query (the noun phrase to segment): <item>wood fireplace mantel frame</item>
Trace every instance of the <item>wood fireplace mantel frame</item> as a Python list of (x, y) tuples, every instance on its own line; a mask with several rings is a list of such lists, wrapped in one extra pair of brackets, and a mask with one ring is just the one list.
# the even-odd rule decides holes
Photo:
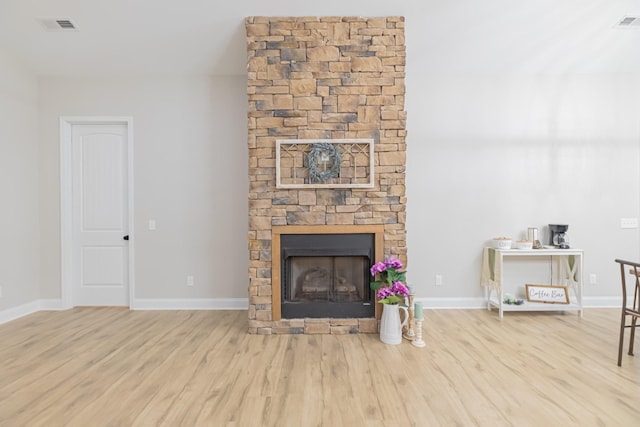
[[(271, 244), (272, 258), (271, 280), (272, 292), (272, 320), (276, 321), (281, 319), (281, 264), (280, 259), (281, 239), (281, 235), (286, 234), (374, 234), (374, 258), (376, 262), (383, 260), (384, 246), (384, 225), (302, 225), (300, 226), (272, 226), (272, 240)], [(381, 310), (376, 303), (375, 310), (375, 316), (378, 320), (381, 315)]]

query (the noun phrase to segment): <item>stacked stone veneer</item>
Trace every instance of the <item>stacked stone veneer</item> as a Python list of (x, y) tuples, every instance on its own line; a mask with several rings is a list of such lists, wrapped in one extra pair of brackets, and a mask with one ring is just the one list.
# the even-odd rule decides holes
[[(364, 18), (358, 17), (248, 17), (246, 23), (248, 62), (248, 77), (249, 219), (249, 332), (261, 334), (284, 333), (349, 333), (377, 331), (377, 319), (291, 319), (273, 320), (271, 277), (271, 228), (275, 225), (384, 225), (384, 256), (398, 256), (406, 265), (405, 194), (406, 113), (404, 109), (405, 93), (405, 42), (403, 17)], [(339, 139), (344, 138), (372, 138), (375, 142), (375, 189), (277, 189), (275, 185), (276, 165), (275, 143), (277, 139)]]

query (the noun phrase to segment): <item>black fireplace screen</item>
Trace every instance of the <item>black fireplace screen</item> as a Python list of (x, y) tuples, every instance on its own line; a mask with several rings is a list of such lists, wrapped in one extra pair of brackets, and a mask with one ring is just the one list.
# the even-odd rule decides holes
[(289, 261), (290, 265), (290, 279), (286, 299), (287, 301), (296, 302), (322, 301), (327, 302), (345, 302), (362, 301), (366, 290), (362, 271), (368, 267), (370, 261), (365, 257), (328, 257), (291, 257)]
[(369, 269), (374, 258), (374, 236), (370, 234), (330, 234), (310, 235), (281, 235), (282, 289), (282, 317), (287, 318), (322, 317), (372, 317), (374, 313), (372, 293), (369, 287), (370, 276)]

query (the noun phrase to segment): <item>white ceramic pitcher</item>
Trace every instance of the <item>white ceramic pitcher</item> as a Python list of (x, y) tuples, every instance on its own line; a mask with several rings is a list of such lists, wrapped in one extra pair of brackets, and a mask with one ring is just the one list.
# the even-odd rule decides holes
[[(398, 304), (383, 304), (383, 309), (380, 327), (380, 339), (383, 343), (396, 345), (402, 343), (402, 328), (407, 323), (409, 316), (407, 307), (402, 306)], [(405, 310), (404, 320), (401, 322), (399, 310)]]

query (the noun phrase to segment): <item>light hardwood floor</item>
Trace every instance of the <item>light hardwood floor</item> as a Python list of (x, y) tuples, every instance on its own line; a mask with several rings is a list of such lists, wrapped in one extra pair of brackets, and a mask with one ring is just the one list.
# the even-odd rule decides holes
[(616, 365), (619, 309), (587, 309), (583, 319), (572, 313), (507, 313), (501, 322), (496, 313), (483, 310), (425, 310), (424, 337), (428, 347), (420, 349), (405, 343), (395, 347), (381, 343), (376, 335), (247, 335), (246, 311), (132, 311), (114, 308), (80, 308), (62, 312), (41, 312), (0, 326), (0, 425), (5, 426), (379, 426), (640, 426), (640, 343), (635, 358), (625, 354), (621, 369)]

